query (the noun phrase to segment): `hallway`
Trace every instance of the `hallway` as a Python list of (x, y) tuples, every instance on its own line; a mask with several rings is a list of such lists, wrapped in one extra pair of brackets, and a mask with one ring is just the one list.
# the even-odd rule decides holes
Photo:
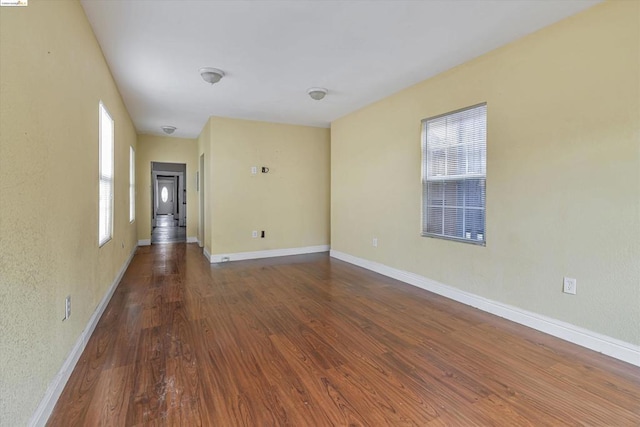
[(157, 215), (151, 236), (151, 244), (166, 243), (175, 243), (186, 242), (186, 227), (182, 227), (178, 226), (178, 219), (175, 219), (173, 215), (169, 214), (170, 215)]

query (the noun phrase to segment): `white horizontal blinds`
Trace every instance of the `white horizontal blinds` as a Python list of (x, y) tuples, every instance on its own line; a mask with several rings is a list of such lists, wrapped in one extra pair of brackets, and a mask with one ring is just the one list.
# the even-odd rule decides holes
[(114, 123), (104, 105), (100, 102), (99, 109), (99, 245), (101, 246), (112, 238), (113, 216), (114, 160)]
[(133, 148), (134, 147), (130, 147), (130, 169), (129, 173), (130, 175), (129, 189), (130, 211), (130, 222), (133, 222), (135, 219), (135, 152)]
[(485, 231), (486, 138), (486, 103), (462, 110), (424, 120), (423, 129), (423, 235), (465, 240), (476, 243), (484, 244), (486, 238)]

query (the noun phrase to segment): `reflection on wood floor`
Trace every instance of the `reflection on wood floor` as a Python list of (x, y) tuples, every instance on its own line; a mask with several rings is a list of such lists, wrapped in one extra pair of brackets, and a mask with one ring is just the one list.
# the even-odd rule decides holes
[(209, 264), (196, 244), (170, 244), (139, 248), (76, 366), (49, 421), (49, 426), (400, 426), (640, 426), (640, 368), (613, 359), (397, 281), (320, 254)]
[(186, 227), (178, 227), (178, 219), (174, 219), (174, 215), (168, 214), (170, 215), (156, 215), (155, 224), (152, 232), (151, 239), (151, 244), (162, 243), (167, 243), (186, 242)]

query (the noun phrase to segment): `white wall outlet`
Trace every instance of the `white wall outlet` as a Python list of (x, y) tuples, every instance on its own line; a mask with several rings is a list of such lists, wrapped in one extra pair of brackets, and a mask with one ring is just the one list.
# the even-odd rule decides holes
[(564, 277), (563, 282), (563, 292), (569, 294), (573, 294), (575, 295), (577, 291), (577, 280), (574, 278)]
[(251, 169), (251, 174), (256, 175), (257, 173), (257, 168), (256, 166), (252, 166)]
[(69, 318), (71, 314), (71, 297), (70, 295), (65, 298), (65, 316), (63, 320), (65, 320)]
[(375, 237), (372, 239), (372, 243), (373, 247), (377, 247), (378, 245), (378, 241), (377, 237)]
[(258, 236), (258, 231), (254, 230), (253, 232), (252, 230), (252, 238), (257, 238)]

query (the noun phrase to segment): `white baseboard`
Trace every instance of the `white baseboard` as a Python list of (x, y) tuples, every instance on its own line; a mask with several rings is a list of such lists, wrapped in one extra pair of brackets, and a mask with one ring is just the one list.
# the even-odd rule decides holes
[(81, 334), (56, 375), (49, 385), (43, 398), (29, 421), (28, 426), (33, 427), (45, 426), (45, 425), (55, 406), (66, 384), (89, 340), (97, 324), (113, 294), (135, 254), (137, 247), (134, 247), (129, 256), (121, 268), (118, 274), (97, 306), (94, 312), (90, 318), (87, 325)]
[(188, 236), (187, 239), (187, 243), (198, 243), (198, 238), (195, 236)]
[(211, 260), (211, 255), (208, 251), (206, 247), (204, 247), (203, 250), (203, 254), (205, 257), (210, 263), (214, 261)]
[(640, 367), (640, 346), (629, 343), (542, 315), (498, 302), (448, 286), (419, 275), (387, 266), (376, 262), (360, 258), (331, 249), (330, 256), (415, 286), (459, 302), (551, 335)]
[[(234, 261), (265, 258), (305, 254), (329, 251), (330, 247), (329, 245), (317, 245), (319, 246), (314, 246), (295, 248), (279, 249), (248, 252), (209, 255), (208, 259), (209, 259), (211, 263), (218, 263), (228, 261)], [(204, 254), (207, 256), (208, 252)]]

